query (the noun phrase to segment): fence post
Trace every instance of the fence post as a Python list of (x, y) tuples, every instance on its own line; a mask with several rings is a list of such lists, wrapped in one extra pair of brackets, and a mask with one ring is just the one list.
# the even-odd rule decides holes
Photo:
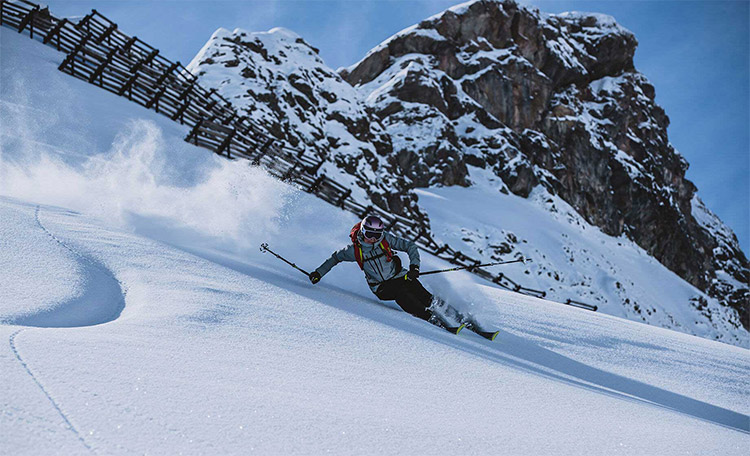
[(227, 125), (231, 123), (237, 115), (236, 111), (232, 110), (230, 111), (231, 115), (223, 119), (222, 119), (221, 123), (224, 125)]
[(34, 39), (33, 38), (33, 20), (37, 11), (39, 10), (38, 4), (34, 9), (30, 10), (20, 23), (18, 27), (18, 33), (21, 34), (28, 24), (30, 27), (30, 38)]
[(34, 21), (37, 11), (39, 11), (39, 6), (37, 6), (29, 13), (30, 19), (29, 23), (30, 29), (30, 38), (33, 39), (34, 33)]
[(175, 62), (170, 65), (160, 76), (157, 80), (155, 84), (157, 86), (161, 86), (161, 85), (166, 79), (180, 64), (179, 62)]
[(197, 145), (198, 143), (199, 128), (201, 127), (204, 120), (202, 118), (198, 120), (198, 121), (194, 126), (191, 131), (186, 138), (185, 141), (189, 143), (192, 139), (194, 140), (194, 144)]
[(137, 36), (133, 36), (128, 40), (122, 48), (121, 51), (123, 54), (130, 53), (130, 50), (133, 45), (137, 40)]
[(187, 88), (179, 95), (178, 99), (181, 100), (185, 99), (192, 90), (194, 85), (195, 85), (195, 80), (194, 80), (192, 81), (191, 81)]
[(350, 187), (346, 192), (344, 192), (340, 195), (339, 199), (336, 204), (338, 206), (342, 208), (344, 207), (344, 204), (346, 200), (352, 193), (352, 191)]
[(188, 98), (183, 104), (175, 113), (171, 118), (173, 121), (177, 121), (179, 117), (179, 121), (182, 125), (184, 122), (184, 113), (190, 105), (191, 99), (192, 98)]
[(99, 77), (100, 87), (103, 86), (103, 73), (106, 68), (111, 62), (115, 54), (119, 51), (117, 47), (110, 50), (105, 59), (96, 69), (89, 78), (88, 82), (93, 84), (95, 80)]
[(97, 11), (92, 9), (92, 13), (90, 13), (80, 20), (75, 26), (82, 32), (83, 32), (83, 27), (85, 26), (87, 30), (86, 31), (87, 34), (90, 34), (90, 26), (89, 22), (93, 16), (96, 12)]
[(75, 75), (75, 58), (78, 53), (87, 43), (91, 36), (89, 33), (82, 38), (73, 50), (69, 53), (65, 59), (58, 68), (60, 71), (64, 71), (65, 67), (69, 64), (71, 67), (71, 75)]
[(323, 181), (327, 177), (324, 175), (320, 175), (310, 186), (307, 190), (308, 193), (312, 193), (314, 194), (316, 193), (318, 188)]
[[(117, 24), (113, 24), (108, 27), (95, 41), (97, 42), (95, 43), (101, 44), (105, 39), (109, 39), (111, 34), (117, 29)], [(111, 44), (111, 39), (107, 42)]]
[(227, 156), (229, 158), (231, 158), (230, 154), (231, 142), (233, 138), (236, 133), (236, 129), (232, 129), (232, 131), (231, 131), (220, 145), (216, 152), (219, 155), (226, 150)]
[(149, 109), (154, 106), (157, 113), (159, 112), (159, 103), (160, 99), (163, 95), (165, 93), (166, 87), (162, 86), (163, 87), (158, 87), (154, 95), (146, 104), (146, 108)]
[(140, 60), (130, 68), (130, 73), (137, 73), (145, 65), (150, 64), (159, 52), (158, 50), (154, 50), (144, 58)]
[(139, 73), (134, 73), (123, 85), (119, 90), (117, 94), (121, 96), (126, 92), (124, 91), (128, 91), (128, 99), (132, 101), (132, 87), (135, 82), (139, 76)]
[(57, 50), (60, 51), (60, 37), (61, 31), (64, 25), (69, 21), (65, 18), (58, 20), (56, 25), (50, 30), (44, 38), (43, 41), (44, 44), (48, 44), (53, 37), (57, 36)]

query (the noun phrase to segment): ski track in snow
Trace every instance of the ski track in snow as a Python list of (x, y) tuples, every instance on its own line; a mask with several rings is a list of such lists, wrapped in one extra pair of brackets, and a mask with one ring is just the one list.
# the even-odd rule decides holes
[(14, 332), (9, 338), (10, 347), (15, 357), (19, 362), (34, 382), (46, 397), (65, 423), (68, 429), (73, 433), (83, 446), (93, 453), (96, 453), (93, 449), (85, 440), (82, 435), (71, 421), (67, 415), (51, 394), (47, 390), (36, 375), (35, 375), (21, 355), (18, 349), (16, 339), (19, 334), (27, 330), (27, 328), (23, 328)]
[(60, 240), (42, 224), (40, 217), (41, 207), (37, 205), (35, 211), (35, 220), (37, 225), (55, 242), (70, 252), (79, 264), (85, 279), (85, 288), (82, 294), (49, 310), (45, 310), (7, 320), (6, 323), (23, 326), (67, 328), (96, 325), (106, 323), (114, 320), (121, 314), (125, 304), (125, 287), (114, 275), (111, 271), (89, 256), (83, 254)]
[[(115, 320), (120, 314), (124, 307), (126, 292), (125, 288), (120, 280), (116, 278), (113, 272), (91, 258), (82, 254), (59, 239), (42, 224), (40, 218), (41, 207), (37, 204), (35, 211), (35, 220), (38, 226), (51, 238), (60, 245), (72, 253), (83, 262), (91, 265), (91, 266), (116, 283), (119, 290), (117, 291), (120, 296), (120, 302), (121, 306), (109, 321)], [(106, 321), (101, 323), (106, 323)]]

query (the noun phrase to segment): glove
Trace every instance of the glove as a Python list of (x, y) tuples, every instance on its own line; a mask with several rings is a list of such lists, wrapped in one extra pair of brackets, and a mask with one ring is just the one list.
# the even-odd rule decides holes
[(318, 283), (321, 279), (321, 274), (316, 271), (314, 271), (309, 274), (309, 280), (310, 280), (312, 284), (314, 284)]
[(411, 265), (410, 268), (405, 277), (406, 280), (415, 280), (419, 277), (420, 273), (419, 270), (419, 266), (415, 265)]

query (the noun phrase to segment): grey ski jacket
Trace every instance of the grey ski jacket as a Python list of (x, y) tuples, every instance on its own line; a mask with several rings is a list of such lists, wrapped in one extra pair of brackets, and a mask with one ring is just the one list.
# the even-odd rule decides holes
[[(387, 232), (383, 235), (394, 253), (392, 261), (388, 262), (386, 255), (379, 244), (370, 244), (363, 242), (361, 231), (358, 236), (362, 250), (363, 262), (363, 269), (368, 284), (373, 294), (382, 282), (397, 277), (403, 277), (408, 270), (402, 267), (395, 251), (407, 252), (410, 260), (410, 265), (420, 266), (420, 260), (418, 248), (414, 242), (392, 235)], [(335, 252), (316, 270), (322, 277), (340, 262), (356, 262), (354, 244), (349, 245)]]

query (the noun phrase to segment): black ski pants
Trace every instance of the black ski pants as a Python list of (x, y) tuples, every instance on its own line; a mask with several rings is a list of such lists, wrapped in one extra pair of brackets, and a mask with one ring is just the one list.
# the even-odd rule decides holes
[(375, 293), (380, 300), (395, 300), (398, 305), (406, 312), (416, 317), (426, 320), (430, 319), (431, 313), (429, 309), (433, 297), (418, 280), (406, 280), (404, 276), (388, 280), (380, 284)]

